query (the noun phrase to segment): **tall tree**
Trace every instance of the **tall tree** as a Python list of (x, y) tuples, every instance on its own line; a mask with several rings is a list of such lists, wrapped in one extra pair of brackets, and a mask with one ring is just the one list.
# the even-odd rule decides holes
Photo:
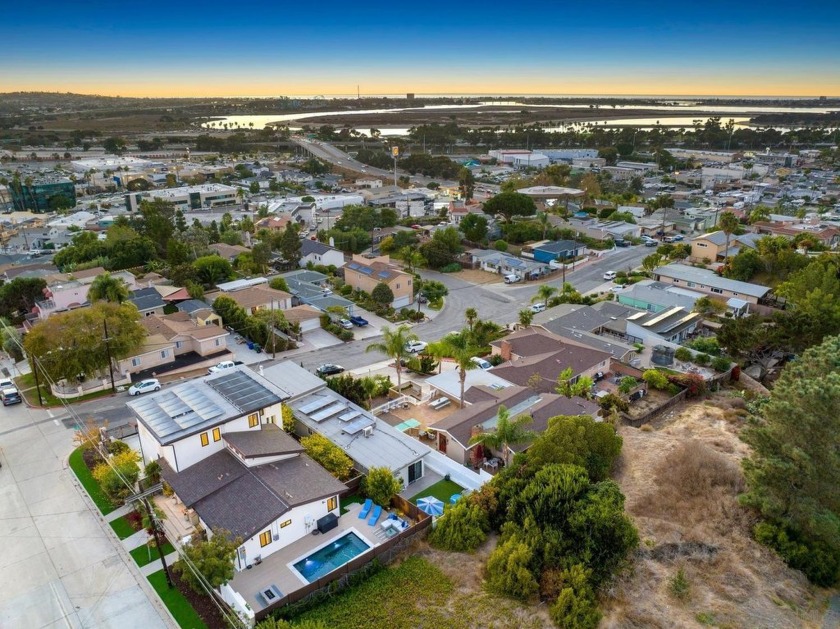
[(0, 316), (8, 317), (14, 323), (22, 321), (25, 314), (31, 311), (37, 301), (45, 299), (44, 290), (46, 286), (45, 280), (41, 278), (28, 278), (18, 277), (0, 287)]
[(301, 258), (301, 242), (298, 233), (291, 221), (286, 226), (278, 245), (278, 249), (285, 262), (292, 268), (297, 268)]
[(457, 333), (449, 334), (439, 341), (431, 345), (426, 351), (438, 358), (449, 358), (453, 360), (459, 373), (460, 391), (460, 405), (463, 409), (465, 405), (464, 401), (466, 372), (478, 367), (473, 360), (481, 351), (480, 346), (475, 343), (473, 333), (468, 329)]
[(728, 262), (729, 256), (729, 244), (731, 235), (739, 229), (740, 223), (737, 217), (731, 212), (722, 212), (719, 221), (719, 227), (724, 233), (726, 238), (725, 241), (725, 258)]
[(459, 172), (459, 187), (462, 197), (467, 201), (473, 198), (475, 181), (472, 171), (466, 167), (462, 167)]
[(475, 323), (478, 319), (478, 314), (476, 308), (470, 307), (464, 311), (464, 315), (469, 329), (472, 333)]
[(122, 278), (112, 276), (110, 273), (104, 273), (97, 276), (91, 284), (88, 294), (88, 301), (93, 302), (102, 300), (119, 304), (128, 299), (129, 293), (129, 289), (125, 282)]
[(470, 241), (476, 243), (480, 243), (486, 238), (488, 231), (488, 218), (479, 214), (469, 213), (460, 221), (459, 228), (464, 234), (465, 238)]
[(538, 287), (537, 293), (531, 298), (531, 303), (540, 302), (547, 304), (549, 299), (556, 293), (559, 292), (557, 288), (547, 284), (543, 284)]
[(403, 366), (402, 362), (410, 356), (406, 348), (407, 344), (411, 341), (417, 340), (417, 335), (411, 332), (407, 325), (402, 325), (393, 330), (387, 326), (382, 327), (382, 341), (370, 344), (366, 348), (366, 352), (376, 351), (386, 355), (387, 357), (395, 360), (395, 366), (397, 374), (397, 388), (401, 391), (401, 378)]
[(490, 449), (500, 451), (506, 466), (509, 460), (509, 449), (513, 446), (527, 443), (535, 438), (536, 433), (526, 428), (527, 425), (533, 422), (533, 418), (528, 415), (523, 415), (511, 420), (509, 411), (503, 404), (498, 410), (496, 427), (492, 430), (482, 432), (470, 439), (470, 444), (480, 444)]
[(511, 221), (513, 216), (533, 216), (536, 211), (536, 206), (532, 198), (517, 192), (503, 192), (484, 202), (483, 209), (484, 213), (491, 215), (501, 215), (507, 222)]
[[(804, 570), (811, 579), (822, 585), (834, 584), (840, 575), (840, 493), (836, 490), (840, 482), (840, 451), (837, 447), (837, 436), (840, 432), (840, 337), (831, 337), (819, 346), (807, 350), (800, 359), (789, 364), (775, 384), (768, 403), (761, 407), (759, 418), (744, 431), (743, 437), (752, 447), (752, 453), (743, 463), (749, 488), (742, 502), (758, 509), (763, 516), (786, 533), (787, 543), (781, 535), (774, 536), (774, 546), (793, 566)], [(808, 550), (791, 551), (798, 539)]]

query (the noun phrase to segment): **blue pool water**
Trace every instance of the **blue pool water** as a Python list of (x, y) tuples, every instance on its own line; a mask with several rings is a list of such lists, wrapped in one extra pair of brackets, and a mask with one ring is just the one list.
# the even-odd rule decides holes
[(313, 582), (350, 561), (370, 548), (368, 544), (352, 531), (328, 544), (311, 555), (297, 562), (293, 566), (309, 583)]

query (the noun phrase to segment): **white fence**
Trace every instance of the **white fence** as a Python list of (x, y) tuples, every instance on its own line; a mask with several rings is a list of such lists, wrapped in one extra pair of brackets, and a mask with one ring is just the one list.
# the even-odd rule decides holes
[(465, 466), (460, 464), (441, 453), (433, 449), (429, 448), (429, 452), (424, 458), (424, 465), (429, 469), (443, 476), (449, 475), (450, 479), (467, 489), (473, 490), (477, 490), (486, 482), (493, 477), (485, 472), (477, 473)]

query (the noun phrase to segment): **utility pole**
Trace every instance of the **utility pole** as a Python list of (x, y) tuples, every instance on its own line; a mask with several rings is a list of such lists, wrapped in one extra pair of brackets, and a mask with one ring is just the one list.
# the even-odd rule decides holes
[(106, 350), (108, 362), (111, 385), (112, 393), (116, 393), (113, 371), (113, 367), (110, 350), (109, 343), (110, 339), (108, 335), (107, 323), (107, 319), (103, 319), (104, 333), (104, 339)]
[(271, 305), (271, 314), (270, 325), (272, 340), (272, 359), (276, 358), (275, 344), (276, 342), (275, 326), (274, 313), (274, 299), (272, 296)]
[(42, 407), (44, 404), (42, 397), (39, 379), (37, 374), (38, 368), (38, 359), (33, 356), (32, 362), (33, 372), (39, 403)]
[(163, 550), (163, 545), (160, 538), (160, 532), (156, 516), (148, 501), (148, 498), (143, 498), (143, 502), (149, 516), (153, 534), (154, 536), (163, 569), (170, 589), (174, 587), (169, 569), (166, 563)]

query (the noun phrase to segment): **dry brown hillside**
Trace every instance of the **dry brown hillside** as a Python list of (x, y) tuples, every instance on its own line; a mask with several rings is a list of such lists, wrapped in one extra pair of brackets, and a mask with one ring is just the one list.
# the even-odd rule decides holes
[[(641, 543), (630, 573), (617, 582), (603, 599), (604, 627), (670, 628), (707, 626), (764, 628), (820, 626), (826, 595), (810, 586), (801, 574), (786, 567), (780, 559), (750, 538), (751, 516), (738, 505), (736, 497), (744, 484), (739, 462), (749, 450), (737, 437), (745, 415), (743, 399), (724, 391), (706, 402), (692, 403), (677, 408), (648, 428), (621, 428), (624, 444), (616, 478), (627, 498), (626, 507), (638, 527)], [(671, 582), (681, 568), (688, 586), (680, 597)]]

